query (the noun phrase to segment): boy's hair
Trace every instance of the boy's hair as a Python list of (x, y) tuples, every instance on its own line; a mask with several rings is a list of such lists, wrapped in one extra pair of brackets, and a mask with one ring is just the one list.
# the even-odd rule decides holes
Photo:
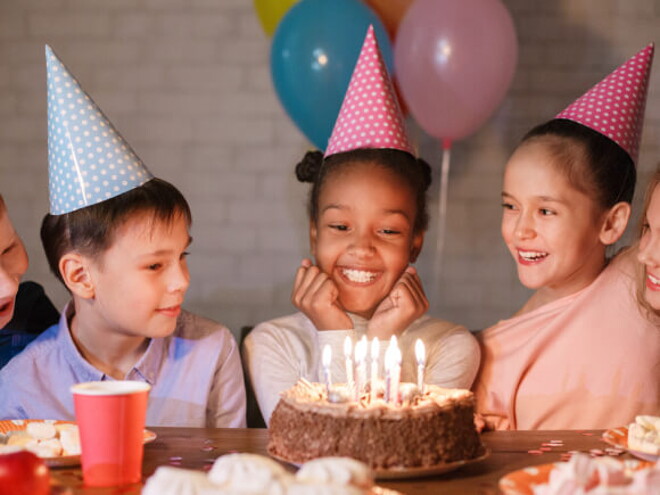
[(108, 200), (61, 215), (46, 214), (42, 222), (41, 231), (41, 239), (50, 269), (60, 281), (65, 283), (59, 271), (59, 260), (68, 252), (75, 251), (96, 260), (113, 245), (116, 230), (136, 213), (151, 212), (156, 220), (169, 223), (179, 214), (183, 215), (189, 227), (192, 221), (191, 212), (187, 201), (177, 188), (162, 179), (154, 178), (140, 186)]
[(392, 149), (373, 149), (358, 149), (332, 155), (324, 159), (321, 151), (313, 151), (307, 152), (303, 159), (296, 166), (295, 172), (299, 181), (312, 183), (308, 201), (308, 213), (311, 220), (315, 222), (318, 220), (318, 201), (323, 186), (327, 178), (356, 162), (372, 163), (394, 173), (404, 181), (411, 189), (416, 199), (416, 215), (414, 226), (414, 233), (424, 232), (427, 228), (429, 219), (426, 192), (431, 182), (431, 168), (424, 160), (416, 158), (404, 151)]
[[(532, 142), (542, 142), (548, 146), (554, 158), (554, 163), (576, 189), (588, 195), (602, 208), (607, 209), (619, 202), (631, 203), (634, 194), (636, 178), (636, 170), (633, 160), (622, 148), (609, 138), (581, 124), (565, 119), (553, 119), (530, 130), (522, 139), (521, 145)], [(573, 142), (577, 146), (566, 146), (566, 140)]]
[[(637, 243), (638, 243), (647, 228), (646, 221), (646, 216), (654, 191), (660, 184), (660, 163), (651, 178), (645, 193), (643, 210), (639, 219)], [(645, 294), (646, 270), (644, 264), (638, 262), (637, 273), (637, 286), (636, 295), (639, 304), (647, 316), (652, 315), (660, 318), (660, 310), (653, 308), (646, 299)]]

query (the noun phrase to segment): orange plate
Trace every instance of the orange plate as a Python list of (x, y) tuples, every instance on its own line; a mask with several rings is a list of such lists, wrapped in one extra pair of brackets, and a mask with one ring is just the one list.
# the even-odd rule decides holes
[[(28, 423), (33, 422), (48, 422), (54, 424), (76, 424), (72, 421), (42, 420), (28, 419), (30, 420), (0, 420), (0, 434), (6, 434), (17, 431), (22, 431), (26, 429)], [(46, 464), (51, 467), (66, 467), (75, 466), (80, 464), (80, 455), (73, 455), (71, 456), (65, 456), (49, 457), (43, 458)], [(154, 441), (157, 438), (154, 432), (144, 429), (144, 444)]]
[(660, 460), (660, 456), (652, 454), (629, 449), (627, 440), (628, 434), (628, 426), (622, 426), (615, 428), (609, 429), (604, 432), (602, 436), (603, 440), (613, 446), (626, 450), (636, 457), (647, 461), (654, 462)]
[[(534, 495), (533, 486), (544, 484), (548, 482), (550, 473), (553, 468), (562, 463), (549, 463), (529, 467), (509, 473), (499, 479), (499, 489), (506, 495)], [(634, 460), (635, 461), (628, 460), (626, 465), (632, 469), (637, 470), (651, 467), (653, 463)], [(635, 463), (634, 467), (629, 463)]]

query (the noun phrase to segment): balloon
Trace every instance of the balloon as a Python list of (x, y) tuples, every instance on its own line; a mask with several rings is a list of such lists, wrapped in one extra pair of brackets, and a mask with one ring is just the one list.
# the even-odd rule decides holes
[(394, 40), (400, 23), (409, 6), (411, 5), (413, 0), (364, 0), (364, 2), (372, 8), (379, 16), (392, 40)]
[(326, 147), (361, 49), (369, 24), (373, 25), (383, 57), (391, 74), (393, 61), (390, 42), (382, 24), (375, 13), (360, 0), (302, 0), (289, 10), (276, 29), (271, 48), (271, 73), (276, 92), (285, 110), (297, 126), (314, 145), (323, 151)]
[(272, 36), (283, 15), (299, 0), (253, 0), (254, 6), (261, 24), (266, 34)]
[(448, 144), (472, 134), (487, 120), (501, 102), (512, 80), (517, 60), (517, 47), (516, 34), (511, 16), (500, 0), (416, 0), (407, 11), (399, 27), (394, 50), (396, 72), (403, 96), (413, 117), (426, 132)]

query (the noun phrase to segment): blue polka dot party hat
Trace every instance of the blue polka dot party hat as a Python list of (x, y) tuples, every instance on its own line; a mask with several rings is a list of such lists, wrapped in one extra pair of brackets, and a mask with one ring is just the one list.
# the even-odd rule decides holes
[(115, 197), (140, 186), (154, 177), (92, 99), (82, 88), (49, 46), (46, 46), (48, 102), (48, 142), (50, 213), (56, 215), (68, 213)]

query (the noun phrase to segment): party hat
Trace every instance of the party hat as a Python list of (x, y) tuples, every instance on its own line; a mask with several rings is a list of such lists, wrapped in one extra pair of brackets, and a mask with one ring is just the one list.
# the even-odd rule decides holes
[(403, 117), (396, 96), (374, 33), (373, 26), (370, 26), (365, 39), (325, 153), (325, 157), (342, 152), (363, 148), (374, 148), (397, 149), (414, 154), (406, 134)]
[(651, 43), (622, 65), (555, 117), (559, 119), (568, 119), (588, 127), (604, 135), (615, 142), (630, 155), (631, 159), (636, 163), (638, 154), (643, 122), (648, 84), (654, 51), (654, 44)]
[(57, 215), (68, 213), (122, 194), (149, 181), (153, 176), (124, 139), (50, 48), (46, 46), (48, 101), (48, 146), (49, 170), (50, 214)]

